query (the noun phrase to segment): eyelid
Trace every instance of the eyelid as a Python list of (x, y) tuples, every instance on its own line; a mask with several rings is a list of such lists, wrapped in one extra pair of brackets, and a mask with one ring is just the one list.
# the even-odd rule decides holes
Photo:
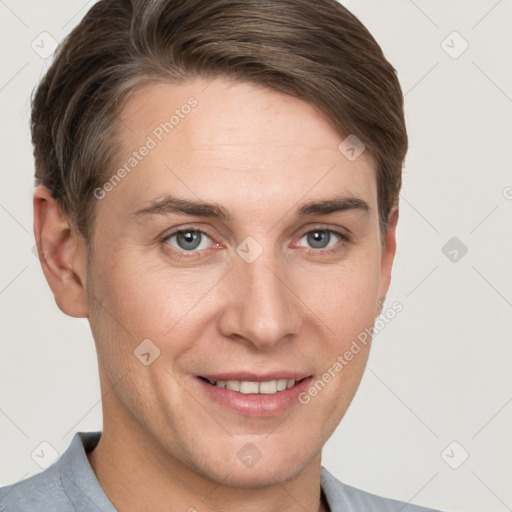
[(318, 231), (325, 231), (339, 235), (343, 240), (350, 241), (352, 236), (352, 232), (347, 228), (339, 226), (332, 226), (320, 223), (320, 224), (309, 226), (306, 229), (302, 228), (295, 232), (293, 236), (294, 239), (299, 239), (311, 232)]
[(312, 230), (316, 230), (315, 229), (332, 231), (336, 232), (345, 237), (349, 238), (353, 235), (352, 231), (344, 226), (340, 226), (336, 225), (337, 226), (321, 224), (317, 226), (318, 227), (313, 226)]
[(199, 233), (206, 236), (212, 240), (213, 241), (214, 241), (214, 237), (205, 230), (200, 228), (188, 226), (184, 226), (186, 227), (181, 227), (174, 229), (170, 232), (162, 237), (165, 240), (179, 233), (186, 232), (194, 232)]
[[(300, 248), (302, 253), (324, 256), (328, 254), (333, 254), (343, 249), (343, 247), (352, 242), (351, 236), (343, 232), (343, 229), (335, 229), (322, 226), (308, 228), (308, 229), (298, 236), (298, 241), (294, 242), (293, 246)], [(306, 247), (299, 245), (301, 239), (311, 233), (316, 231), (322, 231), (327, 232), (339, 237), (339, 239), (334, 245), (321, 248)]]

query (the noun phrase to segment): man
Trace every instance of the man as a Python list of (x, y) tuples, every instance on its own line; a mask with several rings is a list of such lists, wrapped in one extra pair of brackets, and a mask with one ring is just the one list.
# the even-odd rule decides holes
[[(33, 99), (32, 127), (38, 185), (34, 195), (34, 230), (42, 267), (60, 309), (69, 316), (88, 318), (97, 348), (104, 417), (103, 433), (76, 433), (69, 450), (49, 470), (0, 491), (3, 510), (199, 511), (230, 510), (271, 511), (419, 511), (427, 509), (372, 495), (340, 483), (321, 466), (321, 449), (347, 411), (363, 374), (371, 341), (363, 337), (383, 310), (394, 256), (401, 169), (407, 146), (400, 87), (394, 71), (365, 27), (335, 0), (151, 1), (103, 0), (95, 5), (63, 44)], [(360, 341), (351, 358), (339, 359), (354, 347), (355, 339)]]

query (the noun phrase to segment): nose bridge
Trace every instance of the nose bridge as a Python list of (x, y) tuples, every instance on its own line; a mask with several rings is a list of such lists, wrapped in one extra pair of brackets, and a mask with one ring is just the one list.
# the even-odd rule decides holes
[[(228, 310), (224, 311), (223, 326), (223, 331), (225, 335), (233, 337), (243, 337), (259, 348), (271, 347), (287, 336), (297, 333), (299, 329), (300, 315), (297, 302), (292, 292), (288, 289), (286, 281), (287, 274), (284, 263), (274, 251), (269, 249), (262, 251), (253, 261), (249, 258), (244, 258), (244, 254), (235, 258), (231, 281), (232, 290), (231, 297), (228, 301)], [(239, 250), (244, 248), (242, 243)]]

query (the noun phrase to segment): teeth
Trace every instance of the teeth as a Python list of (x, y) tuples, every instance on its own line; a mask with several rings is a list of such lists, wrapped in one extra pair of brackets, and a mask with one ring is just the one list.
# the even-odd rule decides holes
[(210, 381), (210, 383), (218, 387), (246, 394), (271, 394), (288, 389), (294, 386), (296, 382), (294, 379), (280, 379), (276, 380), (262, 382), (240, 381), (235, 380), (227, 381)]
[(249, 394), (258, 393), (259, 391), (259, 385), (257, 382), (241, 381), (240, 382), (240, 387), (239, 391), (244, 394)]
[(277, 391), (281, 391), (287, 389), (288, 380), (286, 379), (280, 379), (278, 380), (277, 381)]
[(273, 394), (277, 392), (277, 380), (272, 380), (274, 381), (262, 382), (259, 385), (259, 393), (264, 394)]
[(226, 389), (234, 391), (240, 391), (240, 381), (227, 381), (226, 384)]

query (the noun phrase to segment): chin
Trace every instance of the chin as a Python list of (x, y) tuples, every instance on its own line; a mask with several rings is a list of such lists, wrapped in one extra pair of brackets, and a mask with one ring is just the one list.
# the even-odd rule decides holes
[[(239, 457), (231, 458), (219, 454), (218, 459), (213, 453), (206, 468), (203, 457), (200, 464), (195, 464), (195, 471), (210, 480), (229, 487), (244, 489), (256, 489), (285, 483), (298, 477), (320, 452), (315, 453), (313, 449), (307, 453), (303, 450), (296, 450), (301, 443), (299, 442), (286, 451), (277, 449), (272, 442), (268, 447), (258, 451), (248, 441), (246, 450), (247, 456), (244, 463), (244, 451)], [(253, 460), (249, 459), (252, 454)]]
[(222, 485), (233, 488), (246, 489), (259, 489), (285, 483), (295, 479), (304, 469), (304, 464), (299, 467), (287, 467), (271, 465), (259, 466), (261, 467), (241, 468), (238, 465), (234, 470), (232, 466), (226, 467), (226, 473), (220, 475), (217, 467), (214, 474), (209, 472), (202, 475), (210, 480)]

